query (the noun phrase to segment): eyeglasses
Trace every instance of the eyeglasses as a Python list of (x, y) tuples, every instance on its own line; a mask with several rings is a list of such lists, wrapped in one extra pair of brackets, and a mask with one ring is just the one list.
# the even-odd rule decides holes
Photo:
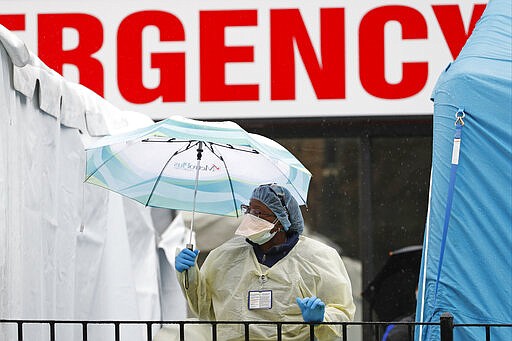
[(273, 214), (263, 213), (260, 211), (256, 209), (252, 208), (248, 205), (242, 204), (241, 207), (241, 212), (244, 214), (250, 214), (259, 217), (264, 217), (275, 218), (275, 216)]

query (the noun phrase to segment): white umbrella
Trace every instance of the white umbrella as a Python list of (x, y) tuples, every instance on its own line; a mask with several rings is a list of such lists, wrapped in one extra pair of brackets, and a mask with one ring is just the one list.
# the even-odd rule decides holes
[[(241, 213), (240, 205), (248, 203), (253, 190), (257, 186), (264, 183), (276, 183), (287, 188), (300, 204), (306, 204), (307, 193), (311, 174), (290, 152), (276, 142), (260, 135), (249, 133), (233, 122), (206, 122), (174, 116), (153, 125), (119, 135), (105, 137), (86, 149), (86, 182), (103, 187), (138, 201), (147, 206), (192, 211), (191, 238), (194, 224), (194, 213), (199, 212), (238, 217)], [(186, 247), (193, 248), (190, 242)]]

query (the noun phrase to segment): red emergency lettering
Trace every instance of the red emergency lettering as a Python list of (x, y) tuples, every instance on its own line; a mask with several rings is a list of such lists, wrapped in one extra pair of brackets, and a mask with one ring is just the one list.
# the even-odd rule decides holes
[[(92, 55), (100, 49), (103, 43), (103, 28), (101, 22), (95, 17), (91, 15), (79, 13), (69, 13), (65, 14), (38, 14), (38, 55), (49, 67), (62, 74), (62, 69), (64, 64), (71, 64), (76, 66), (79, 71), (79, 82), (103, 97), (104, 91), (104, 71), (101, 62)], [(78, 32), (79, 42), (76, 48), (68, 50), (63, 50), (63, 32), (64, 28), (69, 28), (74, 29)]]
[(295, 9), (270, 10), (271, 38), (271, 100), (295, 100), (295, 65), (294, 50), (296, 45), (318, 99), (345, 99), (345, 49), (344, 26), (344, 8), (322, 8), (320, 12), (320, 60), (318, 59), (299, 10)]
[(478, 20), (481, 16), (486, 6), (485, 4), (476, 4), (474, 6), (468, 30), (466, 32), (460, 9), (458, 5), (433, 5), (432, 7), (453, 58), (455, 60), (466, 42), (467, 39), (471, 34)]
[(257, 26), (257, 10), (220, 10), (218, 11), (200, 11), (200, 97), (201, 101), (247, 101), (259, 99), (259, 86), (256, 84), (226, 84), (225, 64), (229, 62), (254, 62), (254, 46), (225, 46), (225, 31), (227, 27), (238, 26)]
[(15, 31), (24, 31), (25, 29), (25, 15), (23, 14), (0, 14), (0, 24), (7, 28), (8, 30)]
[(421, 13), (415, 9), (404, 6), (383, 6), (372, 10), (365, 15), (360, 23), (359, 32), (359, 68), (361, 84), (369, 94), (379, 98), (388, 99), (397, 99), (410, 97), (422, 90), (426, 83), (428, 76), (428, 62), (402, 62), (402, 80), (396, 84), (389, 84), (385, 78), (385, 59), (384, 49), (385, 45), (384, 28), (385, 24), (390, 21), (396, 21), (402, 26), (402, 39), (427, 39), (427, 24)]
[(177, 17), (170, 13), (162, 11), (140, 11), (127, 16), (121, 23), (119, 27), (117, 41), (117, 50), (118, 84), (120, 92), (127, 101), (138, 104), (149, 103), (161, 97), (163, 102), (184, 102), (186, 97), (185, 92), (185, 53), (151, 53), (151, 68), (160, 69), (160, 84), (155, 88), (149, 89), (143, 85), (143, 77), (142, 60), (143, 56), (142, 45), (142, 30), (148, 26), (155, 26), (160, 30), (160, 41), (185, 41), (185, 34), (183, 25)]

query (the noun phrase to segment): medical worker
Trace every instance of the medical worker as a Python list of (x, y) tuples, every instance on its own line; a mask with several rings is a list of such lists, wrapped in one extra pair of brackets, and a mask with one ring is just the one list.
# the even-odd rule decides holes
[[(350, 281), (342, 259), (334, 249), (322, 243), (301, 235), (304, 227), (304, 222), (298, 203), (286, 188), (273, 184), (258, 186), (253, 192), (248, 206), (243, 205), (244, 216), (233, 238), (210, 252), (199, 271), (196, 261), (198, 250), (183, 249), (177, 256), (175, 265), (179, 281), (191, 309), (200, 319), (222, 321), (260, 321), (337, 322), (352, 321), (355, 313)], [(253, 324), (250, 328), (250, 340), (277, 340), (277, 325)], [(309, 325), (282, 325), (283, 340), (309, 340)], [(219, 340), (238, 340), (244, 338), (244, 324), (218, 325)], [(318, 340), (338, 339), (341, 335), (341, 325), (316, 325), (315, 334)], [(185, 270), (188, 270), (189, 288), (185, 289)]]

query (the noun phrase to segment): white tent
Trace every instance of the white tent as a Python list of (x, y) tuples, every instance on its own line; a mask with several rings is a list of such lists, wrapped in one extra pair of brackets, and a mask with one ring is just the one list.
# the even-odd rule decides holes
[[(160, 301), (158, 240), (151, 216), (150, 209), (97, 187), (83, 183), (85, 164), (84, 143), (102, 136), (140, 127), (154, 123), (146, 115), (119, 110), (85, 87), (67, 81), (45, 65), (12, 33), (0, 25), (0, 178), (0, 319), (133, 320), (161, 320), (161, 303), (174, 311), (173, 317), (186, 317), (186, 310), (179, 291), (166, 292), (166, 303)], [(48, 340), (48, 327), (39, 325), (24, 325), (24, 340)], [(81, 328), (60, 325), (56, 330), (57, 340), (82, 340)], [(145, 326), (126, 326), (121, 329), (122, 340), (145, 340)], [(113, 326), (92, 326), (88, 327), (90, 339), (105, 339), (103, 335), (113, 336)], [(16, 325), (0, 324), (0, 340), (16, 340)], [(167, 273), (173, 269), (166, 269), (166, 279), (175, 277)], [(173, 305), (173, 294), (178, 303)]]

